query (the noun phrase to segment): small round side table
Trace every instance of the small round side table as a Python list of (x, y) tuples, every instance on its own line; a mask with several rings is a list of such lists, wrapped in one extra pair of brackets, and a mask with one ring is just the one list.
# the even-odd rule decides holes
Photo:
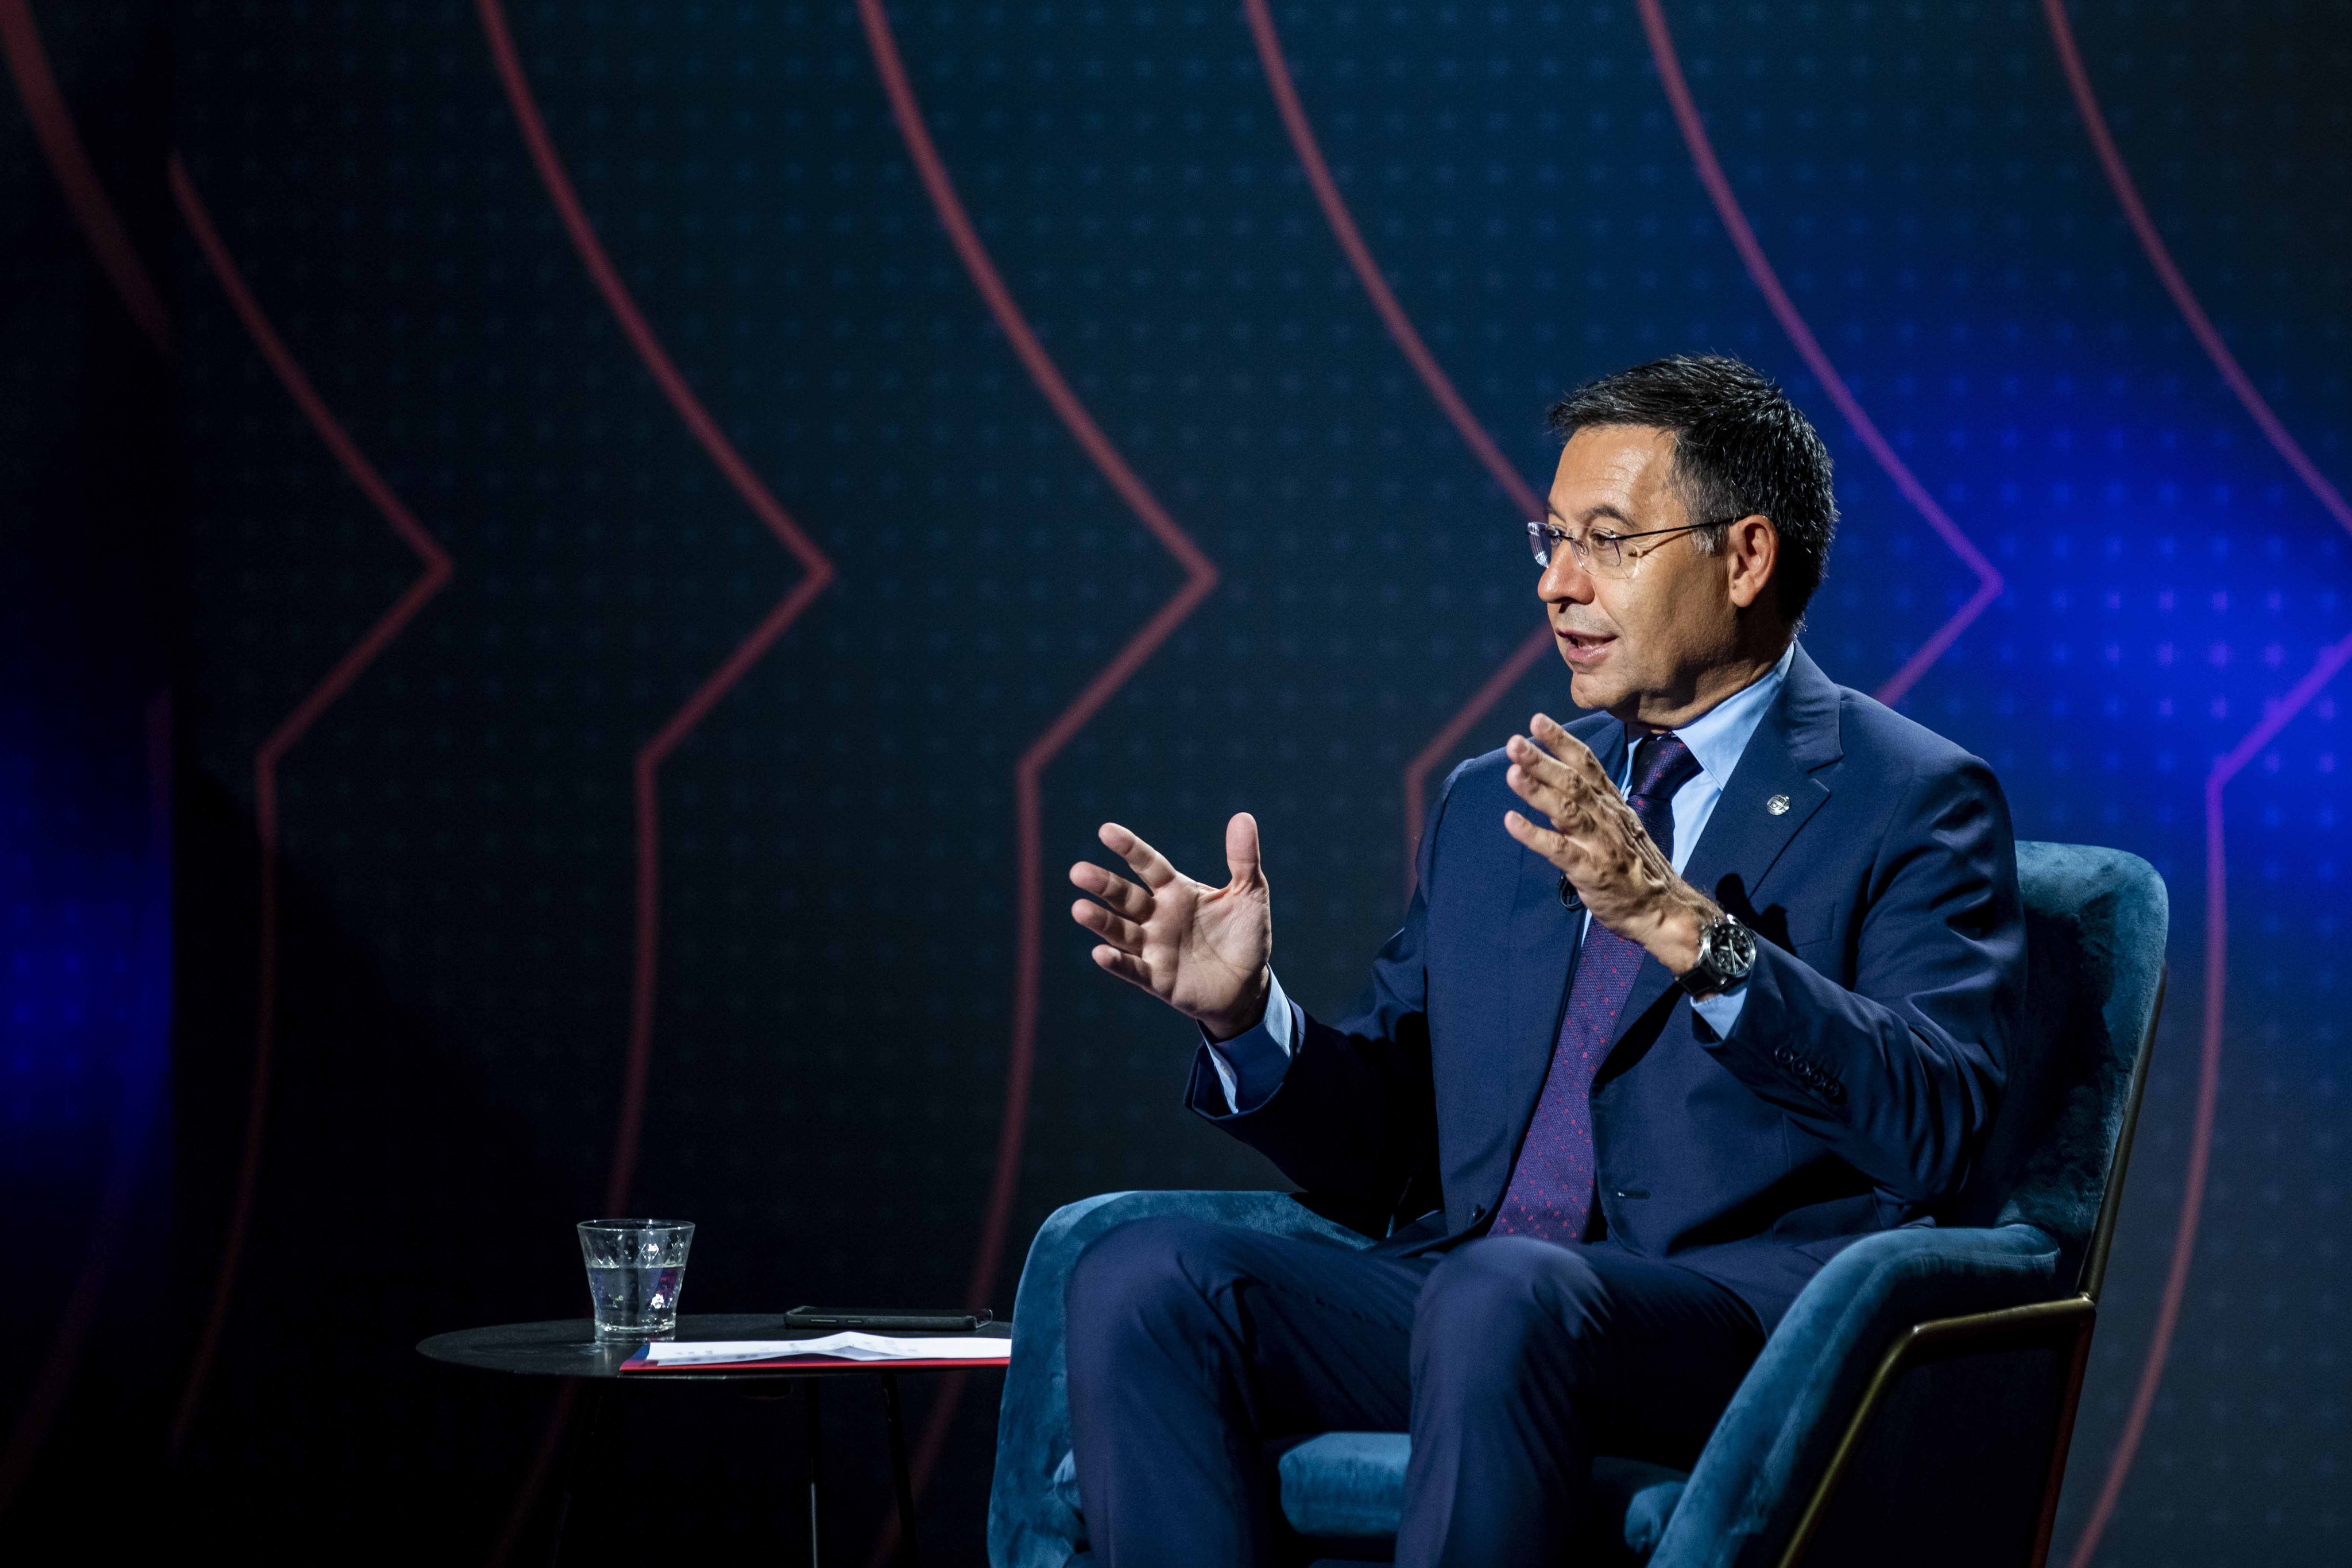
[[(808, 1453), (806, 1479), (812, 1568), (821, 1568), (824, 1500), (821, 1389), (825, 1381), (861, 1375), (878, 1378), (885, 1409), (898, 1521), (900, 1562), (920, 1568), (898, 1378), (903, 1368), (889, 1363), (824, 1363), (788, 1366), (710, 1366), (623, 1375), (620, 1367), (644, 1342), (596, 1339), (591, 1320), (579, 1319), (477, 1328), (436, 1335), (420, 1342), (417, 1351), (435, 1361), (477, 1370), (570, 1380), (581, 1407), (567, 1425), (560, 1466), (561, 1488), (549, 1562), (560, 1563), (576, 1492), (595, 1445), (616, 1425), (610, 1407), (617, 1386), (730, 1383), (752, 1394), (763, 1385), (797, 1384), (804, 1400)], [(830, 1332), (791, 1327), (781, 1314), (682, 1314), (673, 1339), (680, 1342), (814, 1338)], [(1010, 1338), (1010, 1324), (989, 1323), (980, 1333)]]

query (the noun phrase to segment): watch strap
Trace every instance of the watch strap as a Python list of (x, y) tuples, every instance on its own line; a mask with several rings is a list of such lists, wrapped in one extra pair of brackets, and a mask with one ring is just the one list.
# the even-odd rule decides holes
[[(1696, 998), (1714, 996), (1746, 978), (1752, 967), (1752, 937), (1734, 916), (1726, 913), (1702, 928), (1697, 962), (1676, 980), (1678, 985)], [(1750, 946), (1750, 961), (1734, 971), (1721, 962), (1738, 940), (1738, 935), (1747, 935)]]

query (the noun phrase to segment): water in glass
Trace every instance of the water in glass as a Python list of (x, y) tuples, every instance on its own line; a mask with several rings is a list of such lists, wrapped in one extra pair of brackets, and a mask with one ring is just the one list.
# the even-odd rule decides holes
[(676, 1332), (678, 1302), (694, 1227), (687, 1221), (611, 1219), (583, 1222), (578, 1227), (589, 1283), (596, 1333), (601, 1338), (659, 1338)]

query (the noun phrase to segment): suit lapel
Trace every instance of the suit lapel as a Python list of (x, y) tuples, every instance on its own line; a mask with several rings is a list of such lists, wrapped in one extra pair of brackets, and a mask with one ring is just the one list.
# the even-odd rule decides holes
[[(1531, 1113), (1552, 1055), (1562, 1006), (1585, 924), (1583, 910), (1564, 907), (1558, 894), (1559, 872), (1542, 858), (1521, 847), (1509, 934), (1508, 1056), (1504, 1065), (1504, 1095), (1517, 1126)], [(1625, 755), (1624, 727), (1618, 720), (1597, 714), (1568, 727), (1587, 745), (1613, 779), (1622, 768)]]
[[(1813, 773), (1840, 758), (1837, 690), (1800, 645), (1780, 693), (1754, 732), (1682, 873), (1685, 882), (1735, 913), (1749, 906), (1754, 894), (1795, 835), (1829, 798), (1831, 791)], [(1645, 957), (1614, 1023), (1611, 1051), (1673, 985), (1674, 977), (1655, 957)], [(1775, 812), (1770, 802), (1784, 796), (1786, 808)]]

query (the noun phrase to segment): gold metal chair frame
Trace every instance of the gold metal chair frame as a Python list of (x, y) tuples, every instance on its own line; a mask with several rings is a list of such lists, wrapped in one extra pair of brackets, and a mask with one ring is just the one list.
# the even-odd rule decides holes
[(2047, 1559), (2103, 1285), (2157, 1027), (2162, 1012), (2166, 977), (2160, 977), (2157, 999), (2132, 1070), (2123, 1120), (2110, 1160), (2105, 1187), (2075, 1295), (1980, 1313), (1925, 1321), (1905, 1331), (1888, 1349), (1867, 1385), (1779, 1561), (1780, 1568), (1800, 1568), (1825, 1519), (1839, 1486), (1864, 1445), (1874, 1420), (1893, 1387), (1912, 1367), (1955, 1354), (2054, 1344), (2066, 1352), (2069, 1368), (2053, 1444), (2036, 1531), (2026, 1568), (2043, 1568)]

